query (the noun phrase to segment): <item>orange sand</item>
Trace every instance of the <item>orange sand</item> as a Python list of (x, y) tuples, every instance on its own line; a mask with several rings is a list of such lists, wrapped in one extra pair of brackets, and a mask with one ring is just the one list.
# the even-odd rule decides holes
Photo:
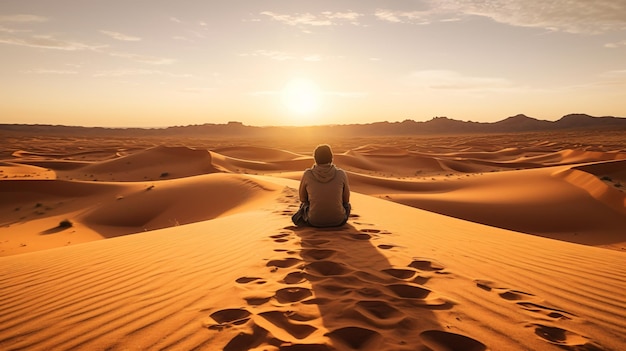
[[(0, 175), (0, 349), (7, 350), (283, 350), (626, 350), (626, 192), (626, 150), (624, 134), (594, 135), (533, 134), (495, 136), (332, 140), (338, 165), (348, 171), (352, 189), (353, 216), (345, 227), (328, 229), (294, 228), (288, 219), (298, 206), (296, 189), (302, 170), (312, 164), (310, 153), (317, 140), (271, 142), (178, 140), (174, 142), (143, 139), (98, 141), (34, 137), (3, 146)], [(72, 223), (68, 228), (60, 225), (65, 218)]]

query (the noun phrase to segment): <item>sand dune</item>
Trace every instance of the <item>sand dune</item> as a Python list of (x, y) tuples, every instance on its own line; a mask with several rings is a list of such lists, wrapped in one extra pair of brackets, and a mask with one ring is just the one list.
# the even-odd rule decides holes
[(467, 222), (356, 194), (353, 200), (357, 214), (345, 228), (328, 230), (298, 229), (288, 226), (286, 214), (295, 208), (295, 182), (275, 179), (284, 190), (271, 207), (183, 226), (68, 247), (1, 258), (2, 304), (0, 311), (0, 344), (3, 349), (112, 349), (301, 350), (562, 350), (619, 350), (625, 346), (623, 313), (626, 272), (622, 264), (624, 253), (549, 240)]
[(344, 228), (294, 228), (288, 217), (298, 208), (297, 189), (302, 170), (313, 163), (310, 150), (299, 145), (279, 150), (264, 143), (208, 147), (189, 139), (193, 146), (151, 146), (152, 141), (135, 140), (115, 148), (112, 141), (99, 152), (97, 145), (85, 144), (83, 151), (59, 144), (33, 145), (33, 152), (21, 146), (0, 163), (0, 335), (0, 349), (7, 350), (258, 350), (625, 350), (626, 229), (626, 149), (621, 143), (584, 137), (576, 141), (550, 135), (535, 135), (518, 139), (513, 136), (401, 139), (343, 140), (336, 148), (335, 163), (348, 171), (352, 189), (353, 216)]

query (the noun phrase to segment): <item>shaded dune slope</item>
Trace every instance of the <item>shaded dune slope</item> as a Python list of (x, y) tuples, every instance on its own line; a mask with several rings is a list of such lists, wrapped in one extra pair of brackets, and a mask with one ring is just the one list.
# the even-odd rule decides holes
[[(625, 181), (624, 169), (626, 154), (621, 149), (598, 151), (599, 147), (559, 150), (559, 143), (536, 142), (505, 148), (496, 148), (491, 144), (478, 141), (459, 143), (451, 147), (438, 146), (428, 153), (423, 147), (368, 144), (335, 153), (335, 163), (349, 172), (352, 190), (434, 212), (498, 227), (580, 243), (619, 249), (626, 246), (626, 237), (622, 229), (626, 224), (624, 211), (625, 195), (621, 186)], [(312, 156), (265, 147), (245, 146), (222, 147), (207, 151), (182, 147), (166, 147), (162, 146), (120, 155), (108, 160), (87, 162), (39, 157), (35, 160), (18, 158), (4, 163), (7, 177), (38, 172), (39, 177), (89, 180), (100, 183), (104, 180), (138, 184), (142, 181), (181, 179), (195, 175), (219, 172), (224, 173), (270, 174), (298, 180), (303, 170), (313, 164)], [(185, 208), (178, 199), (203, 198), (201, 208), (209, 206), (211, 190), (202, 191), (203, 186), (164, 182), (157, 186), (159, 191), (128, 197), (126, 190), (117, 190), (114, 197), (126, 197), (126, 201), (98, 202), (101, 208), (89, 217), (89, 227), (106, 232), (108, 236), (164, 227), (210, 218), (215, 213), (206, 209), (210, 216), (194, 215), (197, 211), (193, 201)], [(155, 202), (154, 206), (143, 207), (134, 205), (147, 195)], [(101, 219), (110, 215), (118, 220), (110, 226)], [(140, 214), (131, 220), (126, 212), (132, 210)], [(4, 223), (13, 223), (20, 217), (10, 216)], [(154, 184), (150, 183), (133, 190), (140, 192)], [(31, 168), (35, 163), (49, 168)], [(236, 191), (228, 198), (239, 199)], [(62, 153), (50, 154), (62, 158)]]

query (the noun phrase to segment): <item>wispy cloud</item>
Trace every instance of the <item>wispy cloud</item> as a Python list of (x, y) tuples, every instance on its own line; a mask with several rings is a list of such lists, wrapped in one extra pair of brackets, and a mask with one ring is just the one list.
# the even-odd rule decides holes
[(101, 30), (100, 32), (114, 39), (122, 41), (139, 41), (142, 39), (139, 37), (132, 36), (117, 32), (111, 31)]
[(155, 65), (166, 65), (174, 63), (175, 61), (174, 59), (159, 57), (144, 55), (128, 53), (120, 52), (112, 52), (108, 53), (112, 56), (117, 57), (128, 59), (137, 62), (141, 63), (145, 63)]
[(47, 17), (40, 16), (27, 14), (18, 14), (16, 15), (4, 15), (0, 16), (0, 22), (25, 23), (40, 22), (44, 22), (49, 21)]
[(299, 55), (287, 52), (282, 51), (264, 50), (257, 50), (250, 53), (243, 53), (238, 56), (245, 57), (265, 57), (274, 60), (278, 61), (301, 60), (311, 62), (316, 62), (321, 61), (327, 59), (327, 57), (317, 54)]
[(311, 27), (320, 26), (330, 26), (344, 24), (359, 25), (359, 18), (364, 15), (353, 11), (341, 12), (333, 12), (327, 11), (317, 14), (307, 13), (285, 14), (281, 14), (269, 11), (265, 11), (260, 14), (270, 17), (273, 20), (292, 26), (307, 26)]
[(605, 44), (604, 47), (612, 49), (623, 47), (626, 47), (626, 40), (623, 40), (623, 41), (608, 43)]
[(97, 72), (92, 76), (97, 77), (112, 77), (135, 76), (142, 76), (152, 75), (165, 76), (175, 78), (189, 78), (194, 77), (190, 74), (179, 74), (161, 71), (159, 70), (135, 69), (124, 69), (120, 70), (114, 70)]
[(65, 70), (45, 69), (36, 69), (32, 70), (24, 71), (24, 73), (31, 74), (42, 74), (61, 75), (72, 75), (77, 74), (80, 72), (73, 70)]
[(409, 23), (428, 24), (431, 22), (430, 17), (431, 13), (426, 11), (396, 11), (385, 9), (377, 9), (374, 15), (380, 20), (395, 23)]
[(622, 70), (614, 70), (605, 72), (601, 74), (599, 80), (596, 84), (597, 85), (611, 86), (618, 87), (618, 86), (622, 87), (626, 87), (626, 69)]
[(10, 37), (0, 37), (0, 42), (5, 44), (29, 47), (38, 48), (69, 51), (98, 50), (107, 46), (101, 45), (94, 45), (68, 40), (58, 39), (49, 35), (34, 35), (26, 38)]
[(551, 1), (539, 0), (443, 0), (435, 1), (431, 0), (434, 7), (444, 10), (462, 14), (488, 17), (496, 21), (516, 26), (545, 28), (550, 30), (577, 33), (595, 34), (626, 29), (626, 2), (611, 0), (555, 0)]
[(449, 70), (425, 70), (410, 73), (410, 80), (411, 84), (430, 89), (441, 90), (481, 90), (508, 89), (514, 86), (508, 79), (493, 77), (480, 77), (463, 75), (457, 72)]
[(293, 55), (286, 52), (269, 50), (257, 50), (251, 53), (245, 53), (238, 55), (244, 57), (266, 57), (270, 59), (280, 61), (284, 61), (296, 59), (296, 56)]
[(0, 26), (0, 33), (6, 33), (11, 34), (23, 32), (30, 32), (30, 30), (25, 30), (10, 28), (5, 27), (1, 25)]
[(0, 36), (0, 44), (4, 44), (27, 47), (33, 48), (55, 50), (76, 52), (81, 51), (91, 51), (97, 53), (106, 54), (115, 57), (123, 58), (137, 62), (155, 65), (165, 65), (175, 63), (174, 59), (137, 54), (122, 52), (118, 52), (112, 51), (108, 45), (96, 44), (89, 44), (72, 40), (61, 39), (51, 35), (17, 35), (9, 31), (6, 36)]

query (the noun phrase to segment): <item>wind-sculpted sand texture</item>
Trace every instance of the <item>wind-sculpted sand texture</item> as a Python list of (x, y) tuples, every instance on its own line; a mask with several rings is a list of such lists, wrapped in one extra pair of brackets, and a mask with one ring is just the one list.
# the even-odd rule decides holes
[(626, 297), (626, 199), (626, 148), (623, 135), (560, 134), (459, 137), (345, 139), (334, 144), (336, 164), (348, 171), (353, 193), (353, 214), (346, 227), (322, 229), (292, 227), (289, 218), (298, 207), (297, 188), (302, 170), (312, 164), (311, 150), (320, 140), (312, 138), (296, 141), (160, 140), (144, 138), (97, 141), (58, 137), (13, 139), (14, 150), (5, 144), (0, 165), (0, 275), (0, 350), (25, 350), (271, 350), (626, 350)]

